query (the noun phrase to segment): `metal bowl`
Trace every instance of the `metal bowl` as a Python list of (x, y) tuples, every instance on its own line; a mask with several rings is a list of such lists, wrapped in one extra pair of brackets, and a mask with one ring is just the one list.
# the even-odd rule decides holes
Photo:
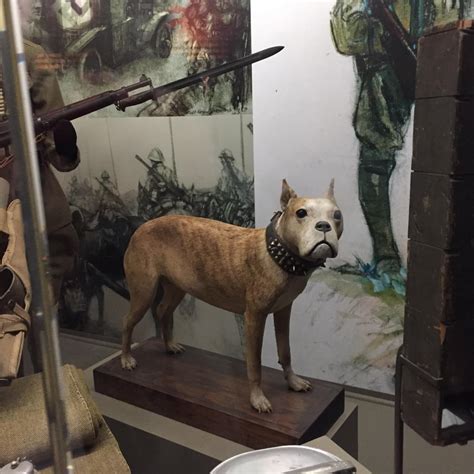
[(347, 473), (356, 472), (352, 465), (329, 453), (318, 449), (302, 446), (283, 446), (253, 451), (235, 456), (225, 461), (212, 470), (210, 474), (289, 474), (304, 473), (308, 474), (313, 473)]

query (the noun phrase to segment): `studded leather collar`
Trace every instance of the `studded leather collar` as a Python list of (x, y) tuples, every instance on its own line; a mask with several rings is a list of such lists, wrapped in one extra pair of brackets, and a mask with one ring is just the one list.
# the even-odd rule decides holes
[(325, 265), (323, 259), (313, 262), (304, 259), (292, 252), (283, 242), (279, 237), (276, 231), (275, 226), (277, 219), (281, 216), (282, 212), (280, 211), (275, 213), (270, 223), (266, 229), (266, 244), (268, 253), (277, 264), (286, 272), (293, 275), (302, 276), (306, 276), (319, 267), (324, 267)]

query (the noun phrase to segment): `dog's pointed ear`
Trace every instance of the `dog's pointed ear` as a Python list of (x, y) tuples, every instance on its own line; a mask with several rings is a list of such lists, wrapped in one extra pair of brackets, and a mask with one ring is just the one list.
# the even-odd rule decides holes
[(334, 186), (335, 180), (336, 179), (332, 178), (327, 192), (326, 194), (326, 198), (331, 200), (334, 201), (335, 201), (334, 192)]
[(290, 199), (298, 197), (294, 190), (290, 187), (286, 180), (287, 179), (283, 179), (282, 184), (282, 191), (280, 199), (281, 208), (284, 212), (290, 200)]

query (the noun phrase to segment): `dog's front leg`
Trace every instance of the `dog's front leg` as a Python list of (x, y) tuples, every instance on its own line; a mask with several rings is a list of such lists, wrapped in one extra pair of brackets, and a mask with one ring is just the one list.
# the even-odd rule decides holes
[(259, 312), (247, 309), (245, 313), (246, 358), (248, 376), (250, 392), (250, 402), (253, 408), (260, 412), (271, 412), (272, 408), (270, 402), (265, 396), (261, 388), (261, 354), (264, 330), (267, 314), (263, 314)]
[(279, 311), (274, 313), (274, 323), (279, 362), (283, 368), (284, 376), (287, 381), (289, 388), (296, 391), (309, 391), (312, 387), (310, 382), (297, 376), (293, 371), (291, 364), (291, 357), (289, 337), (291, 306), (290, 304), (289, 306)]

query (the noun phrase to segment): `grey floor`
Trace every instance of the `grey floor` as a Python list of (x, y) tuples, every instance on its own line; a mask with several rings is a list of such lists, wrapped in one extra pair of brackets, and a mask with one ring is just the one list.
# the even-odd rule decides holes
[[(353, 394), (347, 393), (345, 399), (358, 405), (359, 413), (359, 460), (373, 472), (379, 474), (387, 474), (392, 471), (393, 459), (393, 403)], [(409, 473), (452, 474), (465, 474), (474, 472), (474, 444), (470, 443), (466, 446), (451, 446), (444, 448), (430, 446), (408, 428), (406, 434), (405, 470)], [(162, 472), (205, 472), (212, 464), (209, 459), (202, 459), (193, 455), (189, 457), (195, 465), (187, 470), (176, 469), (172, 462), (183, 457), (176, 454), (172, 445), (164, 449), (158, 449), (155, 438), (113, 420), (107, 419), (114, 434), (119, 441), (122, 450), (134, 473), (148, 473), (146, 466), (156, 465), (145, 461), (143, 446), (147, 446), (149, 452), (161, 454), (160, 459), (167, 453), (174, 454), (169, 458), (171, 470)], [(72, 336), (68, 334), (60, 334), (60, 345), (63, 363), (71, 363), (83, 369), (95, 364), (119, 350), (119, 345)], [(196, 469), (198, 465), (202, 465), (203, 469)]]
[[(162, 439), (113, 419), (105, 417), (106, 421), (116, 439), (125, 458), (133, 473), (156, 474), (156, 466), (160, 465), (160, 471), (166, 473), (178, 473), (191, 472), (195, 474), (208, 474), (219, 462), (213, 459), (168, 441)], [(119, 345), (85, 338), (64, 333), (60, 333), (60, 347), (63, 364), (72, 364), (81, 369), (86, 369), (121, 349)]]
[(65, 364), (71, 364), (82, 369), (86, 369), (116, 352), (120, 349), (120, 345), (107, 342), (103, 342), (99, 340), (90, 340), (86, 338), (75, 336), (68, 334), (60, 333), (60, 346), (62, 361)]
[(157, 466), (159, 466), (159, 472), (166, 473), (180, 473), (207, 474), (221, 462), (166, 440), (156, 437), (151, 434), (127, 425), (116, 420), (106, 417), (105, 419), (110, 429), (114, 435), (121, 449), (123, 455), (131, 469), (133, 474), (137, 473), (142, 474), (157, 474)]

